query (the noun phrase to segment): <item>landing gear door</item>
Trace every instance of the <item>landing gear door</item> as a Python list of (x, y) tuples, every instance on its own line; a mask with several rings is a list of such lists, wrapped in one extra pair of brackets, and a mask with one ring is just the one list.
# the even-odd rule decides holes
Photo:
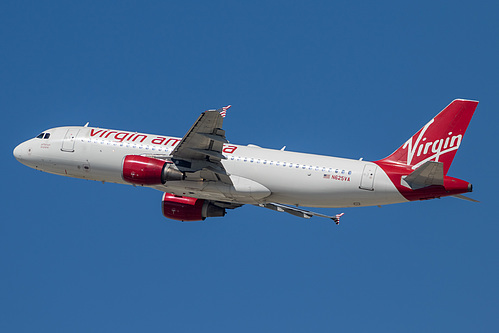
[(377, 166), (372, 164), (367, 164), (364, 166), (364, 170), (362, 175), (361, 182), (359, 188), (365, 190), (374, 191), (374, 180), (376, 172)]
[(70, 152), (74, 152), (75, 139), (79, 132), (79, 129), (75, 128), (71, 128), (69, 129), (68, 129), (63, 141), (61, 149), (63, 151)]

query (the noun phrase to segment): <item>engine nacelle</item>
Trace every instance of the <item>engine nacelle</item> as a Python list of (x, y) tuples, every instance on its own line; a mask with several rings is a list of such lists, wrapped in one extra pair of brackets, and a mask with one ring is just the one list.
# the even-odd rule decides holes
[(171, 219), (181, 221), (201, 221), (208, 217), (222, 217), (226, 214), (225, 208), (220, 207), (213, 204), (209, 201), (188, 197), (178, 196), (168, 193), (164, 193), (162, 200), (162, 211), (164, 216)]
[(158, 185), (165, 184), (167, 181), (182, 180), (186, 177), (182, 172), (175, 168), (174, 164), (158, 159), (137, 155), (127, 155), (124, 159), (122, 169), (122, 178), (129, 183), (140, 185)]

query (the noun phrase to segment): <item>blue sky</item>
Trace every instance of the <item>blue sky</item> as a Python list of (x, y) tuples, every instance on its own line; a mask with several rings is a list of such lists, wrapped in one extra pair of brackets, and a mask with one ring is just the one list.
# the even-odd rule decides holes
[[(496, 17), (499, 7), (495, 2), (383, 1), (363, 3), (334, 1), (183, 1), (64, 2), (3, 1), (0, 7), (0, 105), (4, 122), (2, 135), (4, 157), (0, 233), (0, 330), (6, 332), (110, 332), (164, 331), (175, 332), (403, 332), (497, 332), (498, 323), (498, 232), (496, 203), (498, 182), (494, 172), (497, 161), (499, 22)], [(201, 223), (183, 224), (165, 219), (160, 210), (161, 193), (154, 190), (72, 179), (38, 172), (19, 164), (11, 154), (15, 145), (55, 126), (90, 124), (94, 126), (182, 136), (203, 110), (233, 104), (223, 126), (231, 142), (336, 156), (374, 160), (387, 156), (456, 97), (481, 101), (448, 175), (472, 181), (478, 205), (452, 198), (392, 206), (351, 209), (318, 209), (327, 214), (346, 212), (340, 227), (320, 218), (306, 220), (254, 207), (244, 207)]]

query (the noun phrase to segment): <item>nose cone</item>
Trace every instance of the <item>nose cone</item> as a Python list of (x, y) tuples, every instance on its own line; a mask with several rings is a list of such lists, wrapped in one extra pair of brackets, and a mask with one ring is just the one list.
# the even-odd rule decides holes
[(35, 167), (32, 165), (34, 161), (35, 163), (35, 157), (32, 153), (32, 148), (31, 150), (32, 145), (30, 141), (29, 140), (27, 141), (22, 143), (15, 147), (14, 151), (13, 149), (13, 154), (16, 159), (21, 163), (25, 165), (31, 167)]
[[(16, 146), (13, 152), (14, 157), (20, 162), (22, 163), (23, 155), (23, 144), (19, 144), (21, 145)], [(24, 154), (25, 156), (25, 153)]]

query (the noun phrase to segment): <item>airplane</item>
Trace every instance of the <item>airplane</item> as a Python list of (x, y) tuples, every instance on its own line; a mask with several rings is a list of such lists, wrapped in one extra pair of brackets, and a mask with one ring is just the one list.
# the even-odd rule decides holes
[(303, 218), (320, 217), (328, 218), (338, 224), (343, 213), (330, 216), (301, 208), (306, 207), (334, 208), (375, 206), (452, 196), (471, 201), (477, 201), (461, 195), (473, 189), (469, 182), (448, 176), (449, 169), (478, 103), (471, 100), (457, 99), (453, 101), (389, 156), (373, 162), (287, 151), (262, 148), (255, 145), (237, 145), (229, 142), (222, 127), (229, 106), (203, 112), (182, 138), (92, 127), (87, 125), (51, 128), (17, 146), (12, 153), (18, 161), (31, 168), (58, 175), (98, 181), (154, 188), (162, 192), (162, 212), (165, 217), (180, 221), (202, 221), (209, 217), (223, 217), (228, 209), (234, 209), (247, 204), (287, 213)]

